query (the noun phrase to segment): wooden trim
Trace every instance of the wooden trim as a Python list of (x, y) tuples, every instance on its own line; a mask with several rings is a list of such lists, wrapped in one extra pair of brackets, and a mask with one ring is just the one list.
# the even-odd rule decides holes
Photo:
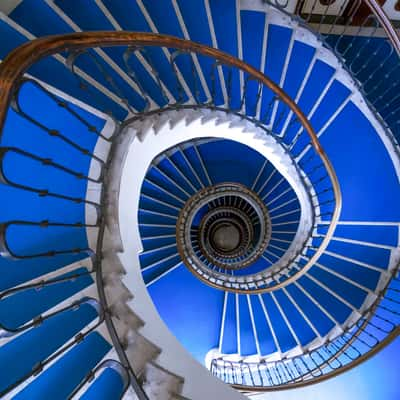
[[(142, 46), (174, 48), (184, 51), (201, 54), (212, 58), (223, 64), (235, 67), (247, 73), (255, 80), (268, 87), (282, 101), (288, 106), (301, 123), (308, 134), (313, 148), (320, 157), (327, 171), (331, 181), (335, 198), (335, 207), (329, 228), (323, 240), (318, 249), (303, 268), (284, 282), (277, 285), (274, 289), (285, 286), (293, 282), (309, 270), (324, 252), (330, 241), (339, 219), (342, 203), (342, 198), (338, 180), (332, 165), (320, 143), (316, 133), (305, 115), (296, 104), (279, 86), (257, 69), (234, 57), (217, 49), (187, 40), (177, 38), (172, 36), (150, 33), (119, 31), (95, 31), (93, 32), (80, 32), (62, 35), (56, 35), (39, 38), (26, 43), (15, 49), (8, 55), (0, 66), (0, 139), (9, 105), (12, 99), (16, 86), (29, 67), (44, 57), (66, 51), (83, 50), (88, 48), (118, 46)], [(257, 292), (272, 291), (272, 288), (258, 290)]]

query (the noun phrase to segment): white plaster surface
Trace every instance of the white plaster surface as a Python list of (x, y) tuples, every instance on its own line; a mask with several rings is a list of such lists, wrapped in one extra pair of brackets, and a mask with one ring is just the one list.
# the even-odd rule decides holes
[(7, 15), (13, 11), (22, 1), (23, 0), (1, 0), (0, 3), (0, 11), (6, 14)]

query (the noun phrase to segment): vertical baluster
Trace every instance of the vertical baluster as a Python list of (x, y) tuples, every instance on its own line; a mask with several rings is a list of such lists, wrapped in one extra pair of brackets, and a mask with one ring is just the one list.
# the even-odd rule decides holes
[[(150, 109), (151, 101), (152, 103), (151, 97), (147, 91), (143, 87), (134, 70), (131, 66), (129, 62), (130, 58), (135, 55), (136, 51), (140, 52), (140, 48), (135, 46), (130, 46), (123, 52), (123, 60), (129, 76), (130, 76), (138, 87), (141, 95), (145, 99), (146, 105), (142, 112), (142, 113), (146, 113)], [(165, 94), (161, 87), (160, 91), (165, 99)]]
[(215, 106), (216, 104), (217, 81), (217, 80), (216, 76), (217, 72), (218, 67), (219, 69), (220, 64), (217, 59), (215, 61), (212, 65), (210, 73), (211, 85), (211, 96), (209, 105), (211, 106)]
[(104, 69), (93, 55), (85, 49), (83, 50), (75, 50), (71, 51), (66, 60), (66, 64), (77, 80), (80, 89), (87, 92), (92, 99), (97, 103), (102, 105), (101, 110), (114, 119), (116, 119), (111, 111), (106, 106), (103, 99), (98, 97), (90, 88), (89, 84), (85, 83), (78, 73), (76, 73), (76, 63), (79, 58), (84, 55), (88, 55), (93, 62), (96, 67), (103, 76), (108, 83), (112, 86), (120, 100), (122, 104), (124, 104), (127, 109), (134, 114), (137, 112), (130, 105), (127, 99), (122, 95), (120, 90), (113, 80), (111, 76), (108, 75)]
[(201, 104), (200, 97), (199, 78), (196, 66), (194, 60), (195, 55), (191, 53), (189, 53), (190, 62), (191, 66), (191, 71), (193, 82), (194, 93), (194, 97), (196, 104), (200, 105)]
[(179, 50), (175, 50), (171, 55), (170, 64), (172, 68), (175, 78), (178, 96), (177, 104), (183, 104), (184, 96), (185, 92), (178, 73), (178, 69), (176, 65), (176, 58), (183, 52)]

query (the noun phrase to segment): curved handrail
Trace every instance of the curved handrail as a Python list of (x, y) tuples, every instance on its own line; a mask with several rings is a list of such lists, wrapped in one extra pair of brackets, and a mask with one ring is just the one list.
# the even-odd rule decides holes
[[(266, 392), (280, 390), (300, 388), (313, 384), (320, 383), (336, 376), (340, 373), (340, 374), (350, 370), (373, 357), (400, 335), (400, 327), (398, 327), (371, 350), (358, 358), (352, 362), (342, 366), (340, 368), (318, 376), (313, 376), (313, 378), (309, 380), (296, 381), (288, 384), (277, 387), (276, 386), (268, 387), (263, 387), (249, 386), (237, 384), (232, 384), (231, 386), (239, 391), (248, 392)], [(331, 360), (327, 360), (323, 364), (328, 365)], [(318, 366), (319, 370), (323, 369), (323, 366)], [(311, 375), (313, 372), (309, 372)]]
[[(341, 192), (337, 176), (330, 161), (322, 147), (314, 130), (307, 118), (294, 101), (276, 84), (261, 72), (248, 64), (220, 50), (194, 42), (170, 36), (150, 33), (117, 31), (113, 32), (100, 31), (96, 32), (84, 32), (44, 37), (28, 42), (11, 52), (0, 66), (0, 133), (4, 124), (7, 110), (12, 98), (14, 90), (19, 80), (32, 64), (44, 57), (64, 51), (71, 51), (103, 46), (119, 46), (123, 45), (136, 46), (145, 46), (173, 48), (188, 52), (192, 52), (211, 57), (226, 65), (235, 67), (247, 73), (255, 80), (260, 82), (270, 89), (280, 99), (288, 106), (301, 123), (309, 136), (312, 146), (321, 159), (327, 171), (332, 184), (335, 201), (335, 206), (329, 227), (319, 247), (305, 265), (297, 272), (273, 287), (274, 290), (292, 283), (309, 270), (322, 254), (327, 247), (332, 237), (341, 212), (342, 200)], [(271, 291), (270, 287), (259, 289), (259, 291)]]
[[(396, 54), (400, 58), (400, 31), (395, 29), (389, 17), (377, 0), (359, 0), (352, 2), (343, 2), (338, 9), (333, 10), (330, 14), (331, 7), (336, 7), (335, 2), (331, 2), (323, 7), (320, 13), (315, 12), (319, 0), (313, 0), (309, 2), (309, 9), (303, 13), (299, 6), (294, 13), (286, 9), (286, 5), (282, 6), (279, 0), (262, 0), (267, 4), (277, 9), (299, 24), (303, 28), (317, 36), (325, 47), (332, 51), (338, 58), (342, 66), (349, 74), (355, 78), (353, 83), (358, 88), (371, 111), (384, 128), (389, 140), (393, 143), (395, 152), (400, 156), (398, 145), (400, 139), (397, 132), (393, 130), (394, 123), (389, 121), (399, 116), (400, 110), (396, 101), (400, 98), (398, 95), (391, 96), (391, 89), (399, 87), (397, 79), (399, 59), (394, 67), (390, 65), (391, 55)], [(377, 50), (382, 53), (382, 48), (371, 46), (368, 57), (364, 57), (370, 39), (374, 38), (379, 28), (384, 32), (385, 41), (390, 47), (389, 53), (381, 57)], [(372, 26), (372, 30), (367, 37), (367, 42), (357, 46), (353, 40), (359, 36), (363, 37), (362, 30)], [(359, 75), (375, 56), (377, 60), (377, 66), (362, 79)], [(344, 36), (354, 36), (350, 43), (344, 43), (344, 49), (340, 49), (340, 45)], [(357, 73), (351, 68), (355, 60), (362, 64)], [(362, 20), (356, 23), (355, 19), (360, 9), (362, 13)], [(312, 22), (312, 16), (319, 17), (319, 22)], [(336, 42), (332, 44), (329, 39), (337, 36)], [(371, 79), (373, 78), (378, 82), (371, 87)], [(390, 114), (387, 113), (390, 106), (394, 108)], [(350, 55), (352, 47), (355, 54)], [(378, 104), (384, 100), (383, 105)], [(339, 29), (336, 33), (334, 28)]]
[[(251, 78), (261, 83), (267, 87), (288, 106), (301, 123), (304, 129), (308, 134), (312, 146), (321, 159), (327, 171), (332, 184), (335, 200), (335, 207), (328, 231), (317, 250), (302, 269), (291, 276), (284, 282), (278, 284), (275, 288), (284, 286), (296, 280), (310, 268), (326, 248), (333, 234), (340, 214), (342, 201), (340, 187), (336, 174), (309, 121), (295, 103), (281, 88), (262, 73), (244, 62), (219, 50), (189, 41), (170, 36), (147, 33), (123, 32), (84, 32), (65, 35), (58, 35), (41, 38), (31, 41), (21, 46), (10, 53), (0, 66), (0, 137), (5, 122), (7, 111), (17, 91), (24, 74), (34, 63), (45, 57), (64, 51), (73, 51), (102, 46), (153, 46), (171, 48), (176, 48), (182, 51), (196, 53), (212, 57), (222, 64), (234, 67), (249, 74)], [(130, 382), (141, 399), (147, 399), (130, 365), (109, 312), (103, 282), (101, 255), (105, 225), (105, 217), (101, 215), (98, 222), (99, 231), (94, 260), (94, 268), (96, 272), (99, 298), (105, 312), (104, 319), (109, 331), (114, 346), (124, 366), (128, 368), (133, 378)], [(103, 185), (100, 204), (104, 204), (106, 197), (106, 192)], [(105, 163), (109, 164), (112, 151)], [(103, 182), (107, 185), (107, 175)], [(269, 287), (265, 291), (270, 291)]]
[[(400, 55), (400, 34), (396, 30), (392, 24), (390, 19), (380, 3), (376, 0), (361, 0), (360, 5), (363, 1), (372, 12), (379, 22), (386, 33), (396, 52)], [(284, 4), (280, 4), (279, 0), (263, 0), (266, 2), (272, 1), (275, 6), (281, 10), (286, 11), (285, 9), (288, 5), (288, 0)]]
[[(19, 82), (24, 74), (32, 64), (44, 57), (65, 50), (85, 49), (101, 45), (112, 46), (128, 45), (133, 46), (156, 46), (181, 49), (185, 51), (199, 53), (206, 56), (210, 56), (227, 65), (233, 66), (247, 73), (270, 89), (287, 104), (302, 124), (309, 136), (313, 147), (322, 160), (328, 172), (333, 185), (334, 193), (336, 202), (331, 224), (319, 248), (303, 268), (280, 285), (274, 286), (274, 290), (287, 285), (297, 279), (309, 269), (323, 252), (331, 239), (338, 220), (341, 208), (341, 196), (339, 184), (334, 170), (317, 137), (310, 123), (295, 103), (281, 88), (260, 72), (249, 65), (221, 51), (189, 41), (163, 35), (144, 33), (122, 32), (91, 32), (52, 36), (34, 40), (13, 51), (0, 66), (0, 138), (5, 121), (7, 111)], [(364, 0), (369, 6), (385, 30), (395, 49), (400, 56), (400, 38), (386, 14), (375, 0)], [(107, 325), (111, 328), (111, 336), (120, 356), (123, 350), (119, 343), (111, 318), (106, 311), (105, 317)], [(107, 311), (107, 302), (101, 282), (101, 260), (97, 259), (98, 270), (99, 296)], [(398, 334), (398, 329), (367, 355), (375, 353)], [(101, 254), (102, 234), (100, 234), (96, 253)], [(102, 218), (100, 231), (104, 231), (104, 222)], [(360, 358), (356, 364), (364, 360)]]
[[(349, 363), (327, 373), (322, 373), (318, 376), (313, 375), (312, 379), (306, 380), (293, 381), (287, 384), (283, 384), (278, 386), (264, 387), (237, 384), (233, 383), (231, 386), (243, 392), (250, 393), (257, 393), (286, 389), (299, 388), (312, 384), (321, 382), (353, 368), (372, 357), (389, 344), (400, 335), (400, 326), (396, 326), (384, 339), (380, 341), (368, 351)], [(395, 51), (400, 57), (400, 34), (393, 26), (388, 16), (379, 3), (375, 0), (362, 0), (363, 3), (367, 5), (376, 19), (384, 30), (389, 41)], [(336, 359), (341, 353), (345, 352), (360, 335), (369, 323), (370, 317), (366, 317), (366, 319), (358, 326), (357, 330), (343, 347), (337, 354), (333, 354), (330, 359), (326, 360), (322, 366), (316, 368), (321, 369), (330, 363), (332, 359)], [(379, 306), (381, 300), (383, 302), (388, 285), (383, 289), (381, 294), (366, 314), (372, 315)], [(284, 8), (287, 7), (279, 4), (278, 0), (273, 1), (275, 6), (285, 12)], [(392, 276), (395, 277), (399, 269), (399, 264)], [(307, 373), (312, 374), (313, 372)]]
[(395, 29), (390, 20), (388, 16), (379, 3), (375, 0), (363, 0), (368, 6), (382, 26), (386, 33), (394, 48), (400, 57), (400, 35)]
[(299, 119), (309, 135), (314, 148), (323, 159), (327, 157), (319, 141), (315, 132), (307, 118), (292, 99), (276, 84), (261, 72), (248, 64), (228, 54), (217, 49), (194, 42), (167, 35), (148, 33), (119, 31), (115, 32), (99, 31), (95, 32), (84, 32), (49, 36), (33, 40), (22, 45), (9, 53), (0, 66), (0, 91), (1, 95), (0, 102), (0, 132), (3, 127), (7, 109), (11, 101), (13, 90), (18, 81), (31, 66), (44, 57), (64, 51), (68, 51), (91, 48), (102, 45), (108, 46), (118, 46), (127, 45), (159, 47), (177, 48), (181, 50), (194, 52), (217, 59), (227, 65), (236, 67), (244, 71), (267, 86), (287, 104)]
[[(239, 384), (231, 384), (232, 387), (242, 392), (251, 393), (261, 393), (279, 390), (303, 388), (311, 384), (315, 384), (323, 382), (345, 372), (350, 370), (373, 357), (400, 335), (400, 326), (392, 332), (382, 341), (371, 350), (350, 363), (342, 366), (339, 368), (318, 376), (313, 376), (313, 378), (309, 380), (305, 380), (297, 381), (279, 386), (263, 387), (241, 385)], [(320, 365), (317, 370), (324, 369)], [(323, 364), (329, 364), (330, 359)], [(309, 372), (311, 375), (313, 372)]]
[[(265, 392), (298, 388), (321, 382), (336, 376), (353, 368), (368, 360), (379, 352), (399, 336), (400, 332), (400, 326), (395, 326), (393, 322), (389, 321), (393, 325), (393, 329), (381, 340), (376, 339), (376, 343), (363, 353), (348, 363), (340, 362), (340, 367), (336, 368), (330, 367), (334, 361), (339, 362), (341, 356), (347, 355), (346, 351), (350, 348), (356, 348), (352, 345), (358, 340), (365, 346), (365, 342), (360, 338), (361, 334), (367, 331), (372, 316), (376, 314), (382, 302), (386, 300), (393, 302), (393, 311), (384, 306), (383, 311), (398, 315), (397, 308), (397, 301), (392, 300), (386, 296), (389, 290), (392, 279), (399, 281), (396, 277), (400, 269), (400, 264), (398, 264), (391, 274), (391, 278), (386, 284), (373, 304), (364, 312), (362, 317), (357, 322), (352, 325), (343, 333), (338, 338), (343, 338), (348, 334), (352, 335), (346, 341), (344, 338), (344, 345), (319, 365), (315, 363), (314, 367), (310, 369), (305, 373), (280, 384), (268, 386), (254, 386), (237, 383), (231, 383), (232, 387), (243, 392)], [(337, 338), (328, 341), (319, 347), (311, 350), (309, 354), (316, 352), (327, 347), (331, 343), (337, 340)], [(281, 363), (290, 362), (300, 358), (304, 355), (294, 356), (295, 357), (280, 360)], [(251, 363), (243, 363), (251, 375)], [(326, 367), (328, 371), (322, 372)], [(356, 326), (356, 332), (352, 332)], [(371, 333), (366, 333), (372, 337)], [(216, 358), (215, 362), (219, 362)]]

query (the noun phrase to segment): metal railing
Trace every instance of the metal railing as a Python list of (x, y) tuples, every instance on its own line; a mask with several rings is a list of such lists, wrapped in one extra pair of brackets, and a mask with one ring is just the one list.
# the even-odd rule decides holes
[(349, 327), (341, 334), (333, 339), (327, 340), (323, 345), (309, 350), (299, 356), (287, 357), (273, 361), (264, 360), (258, 363), (254, 362), (243, 362), (230, 361), (222, 358), (212, 360), (211, 369), (212, 374), (242, 391), (251, 392), (290, 389), (305, 386), (309, 384), (323, 381), (353, 368), (377, 353), (397, 337), (400, 332), (400, 281), (397, 277), (399, 266), (392, 273), (392, 278), (388, 285), (383, 289), (371, 307), (361, 315), (360, 319)]
[(307, 2), (307, 8), (304, 1), (300, 1), (294, 12), (287, 12), (288, 2), (279, 0), (264, 0), (265, 3), (277, 8), (288, 15), (299, 23), (299, 25), (317, 35), (325, 47), (333, 51), (344, 67), (353, 78), (356, 85), (382, 125), (386, 127), (387, 134), (392, 140), (397, 148), (400, 140), (400, 97), (399, 93), (400, 85), (400, 34), (377, 0), (359, 0), (347, 2), (341, 2), (339, 6), (336, 2), (331, 2), (327, 5), (322, 5), (320, 0), (314, 0)]
[[(309, 227), (302, 238), (298, 237), (298, 247), (287, 260), (281, 259), (269, 268), (259, 272), (245, 275), (241, 274), (236, 276), (228, 268), (211, 268), (196, 255), (190, 234), (191, 230), (187, 225), (196, 209), (201, 207), (204, 201), (204, 197), (225, 194), (232, 196), (238, 191), (244, 196), (251, 196), (255, 204), (258, 202), (263, 204), (256, 194), (241, 186), (229, 183), (207, 187), (187, 201), (178, 218), (176, 231), (178, 251), (186, 266), (200, 279), (212, 287), (235, 293), (252, 293), (250, 294), (269, 292), (285, 286), (294, 274), (301, 275), (306, 271), (311, 259), (319, 249), (314, 242), (318, 239), (317, 230), (321, 227), (320, 222), (322, 217), (328, 218), (332, 216), (332, 209), (328, 207), (334, 205), (334, 199), (330, 198), (314, 205), (307, 220)], [(325, 189), (320, 189), (326, 195), (331, 195), (333, 191), (331, 186), (326, 187), (327, 178), (323, 176), (317, 179)], [(260, 256), (266, 248), (261, 246), (260, 253), (255, 253), (254, 259)], [(306, 193), (310, 193), (310, 187), (302, 180)], [(311, 172), (307, 171), (309, 176), (320, 168), (314, 166)], [(317, 192), (313, 196), (309, 196), (309, 200), (312, 205), (312, 197), (318, 197)], [(321, 209), (322, 205), (326, 205), (323, 211)], [(299, 225), (304, 221), (299, 220)], [(264, 244), (269, 243), (267, 239)]]
[[(89, 225), (83, 222), (68, 224), (63, 222), (14, 220), (2, 221), (0, 233), (1, 255), (14, 259), (51, 257), (56, 261), (59, 254), (88, 254), (92, 261), (92, 269), (87, 273), (94, 276), (97, 284), (99, 309), (99, 324), (105, 323), (121, 363), (122, 368), (130, 374), (130, 384), (140, 400), (148, 399), (130, 364), (124, 347), (115, 328), (105, 292), (102, 260), (106, 219), (108, 173), (116, 140), (130, 123), (167, 110), (195, 109), (211, 109), (237, 115), (264, 130), (266, 134), (274, 136), (295, 159), (306, 146), (310, 151), (299, 168), (306, 172), (309, 182), (310, 196), (318, 207), (327, 200), (324, 196), (328, 191), (330, 208), (325, 217), (329, 217), (330, 224), (324, 237), (314, 242), (315, 250), (304, 265), (278, 278), (272, 287), (276, 289), (295, 281), (313, 265), (327, 246), (334, 232), (341, 208), (341, 193), (336, 175), (310, 123), (293, 100), (276, 84), (263, 74), (244, 62), (218, 50), (189, 41), (163, 35), (126, 32), (91, 32), (47, 37), (31, 41), (14, 50), (0, 65), (0, 133), (4, 127), (10, 105), (17, 114), (34, 125), (40, 130), (63, 142), (66, 150), (74, 149), (100, 166), (100, 173), (94, 177), (65, 166), (56, 160), (41, 157), (23, 148), (3, 146), (0, 153), (0, 181), (5, 185), (35, 194), (43, 198), (52, 197), (76, 204), (85, 204), (95, 208), (97, 215), (96, 221)], [(117, 128), (110, 137), (104, 136), (69, 105), (52, 94), (40, 84), (24, 77), (32, 65), (41, 59), (62, 52), (68, 52), (67, 64), (78, 79), (79, 89), (91, 95), (101, 111), (107, 111), (96, 91), (77, 71), (76, 65), (82, 57), (88, 57), (123, 106), (132, 115), (124, 122), (109, 113)], [(88, 132), (110, 143), (111, 147), (108, 157), (104, 158), (85, 148), (69, 137), (37, 120), (24, 110), (19, 101), (20, 90), (26, 83), (33, 84), (55, 102), (88, 128)], [(46, 168), (54, 168), (86, 182), (98, 182), (102, 188), (99, 202), (58, 192), (50, 187), (36, 187), (29, 182), (20, 182), (10, 177), (3, 167), (7, 156), (10, 152), (42, 164)], [(69, 229), (86, 228), (95, 229), (97, 233), (96, 248), (49, 249), (35, 253), (21, 254), (13, 250), (7, 241), (7, 228), (12, 225), (34, 226), (40, 229), (51, 229), (59, 225)], [(127, 98), (122, 89), (107, 72), (102, 63), (89, 49), (98, 47), (125, 46), (123, 61), (143, 106), (136, 108)], [(146, 90), (130, 64), (131, 58), (139, 56), (150, 66), (150, 73), (161, 99), (160, 104), (155, 104), (152, 95)], [(153, 48), (176, 49), (168, 60), (175, 82), (172, 88), (158, 71), (151, 52)], [(291, 380), (283, 377), (281, 369), (276, 369), (277, 384), (265, 386), (286, 386), (299, 379), (308, 382), (316, 370), (321, 370), (321, 365), (330, 365), (332, 359), (325, 357), (322, 363), (317, 363)], [(30, 288), (55, 284), (66, 279), (54, 277), (49, 280), (36, 280), (32, 283), (8, 289), (0, 295), (0, 299)], [(289, 113), (293, 115), (290, 125), (297, 128), (295, 136), (289, 138), (285, 137), (286, 130), (276, 135), (275, 130)], [(203, 93), (204, 80), (196, 67), (195, 60), (200, 62), (206, 59), (211, 69), (202, 73), (209, 78), (209, 96)], [(349, 350), (361, 336), (353, 336), (355, 340), (342, 336), (347, 345), (332, 344), (324, 350), (329, 354), (335, 346), (342, 349), (341, 356)], [(32, 327), (53, 316), (53, 311), (15, 329), (21, 331)], [(57, 357), (80, 340), (88, 331), (84, 331), (69, 344), (59, 349), (51, 358)], [(260, 99), (264, 93), (270, 93), (270, 102), (261, 112)], [(182, 58), (190, 65), (189, 73), (181, 74)], [(247, 387), (247, 379), (236, 380), (232, 377), (232, 384)], [(12, 337), (16, 330), (3, 327), (4, 336)], [(363, 332), (371, 325), (371, 316), (366, 314)], [(366, 358), (376, 351), (379, 345), (371, 347), (362, 357)], [(394, 329), (387, 331), (387, 339), (379, 342), (386, 343), (398, 329)], [(240, 77), (239, 97), (235, 88), (237, 73)], [(8, 393), (23, 381), (18, 380), (3, 393)], [(30, 376), (40, 373), (44, 364), (40, 362), (40, 367), (34, 370)], [(373, 313), (381, 306), (377, 305), (369, 311)], [(358, 358), (347, 364), (354, 365)], [(368, 98), (364, 83), (362, 87)], [(219, 84), (225, 88), (221, 93)], [(291, 376), (288, 368), (286, 377)], [(375, 17), (382, 23), (382, 17)], [(273, 288), (261, 288), (266, 291)], [(340, 43), (335, 48), (337, 53)], [(290, 367), (296, 367), (297, 362)]]
[[(95, 277), (102, 317), (98, 324), (105, 323), (123, 368), (129, 372), (131, 385), (140, 399), (147, 399), (146, 395), (133, 371), (110, 314), (103, 281), (102, 264), (102, 254), (106, 217), (108, 171), (117, 137), (135, 120), (172, 109), (199, 108), (220, 110), (241, 116), (263, 128), (268, 135), (272, 133), (264, 126), (280, 103), (286, 114), (290, 111), (296, 118), (292, 125), (297, 125), (299, 131), (295, 138), (285, 144), (283, 135), (277, 138), (289, 151), (294, 148), (300, 135), (307, 137), (306, 143), (312, 150), (309, 158), (313, 160), (312, 169), (316, 167), (315, 161), (325, 173), (320, 176), (311, 195), (318, 197), (319, 182), (328, 186), (332, 193), (334, 207), (330, 213), (332, 217), (328, 233), (317, 253), (321, 254), (328, 243), (340, 211), (341, 197), (336, 175), (310, 124), (294, 102), (275, 84), (261, 73), (243, 62), (220, 51), (188, 41), (162, 35), (122, 32), (92, 32), (50, 37), (35, 40), (13, 51), (0, 66), (0, 131), (4, 127), (7, 111), (10, 104), (16, 113), (43, 132), (62, 142), (65, 149), (77, 151), (98, 165), (100, 172), (94, 177), (65, 166), (59, 161), (39, 156), (21, 147), (2, 146), (1, 151), (1, 182), (16, 189), (29, 192), (43, 198), (53, 198), (94, 208), (96, 216), (95, 221), (88, 223), (83, 221), (75, 223), (54, 222), (49, 220), (38, 221), (18, 220), (5, 221), (1, 224), (0, 241), (1, 255), (14, 260), (28, 259), (53, 258), (55, 263), (59, 255), (89, 256), (93, 262), (92, 269), (87, 272)], [(43, 57), (65, 51), (71, 52), (66, 63), (78, 79), (79, 88), (83, 91), (95, 93), (76, 71), (76, 64), (81, 57), (89, 57), (113, 89), (116, 96), (123, 96), (122, 91), (105, 70), (100, 61), (85, 50), (99, 46), (127, 46), (124, 54), (127, 70), (137, 87), (144, 105), (139, 111), (124, 98), (120, 101), (133, 116), (123, 123), (110, 114), (117, 126), (112, 137), (105, 136), (69, 106), (68, 102), (61, 100), (36, 81), (24, 77), (30, 66)], [(20, 101), (20, 94), (25, 84), (31, 84), (87, 128), (89, 133), (111, 144), (108, 158), (103, 158), (73, 140), (65, 134), (39, 120), (26, 111)], [(9, 154), (14, 154), (40, 164), (45, 168), (59, 170), (81, 181), (101, 184), (101, 196), (98, 202), (60, 192), (50, 187), (37, 187), (31, 182), (21, 182), (4, 167)], [(26, 253), (14, 250), (7, 239), (8, 229), (27, 227), (50, 231), (59, 227), (70, 229), (93, 229), (97, 238), (96, 248), (52, 248)], [(211, 60), (211, 95), (208, 99), (201, 98), (199, 86), (200, 78), (195, 68), (191, 68), (190, 84), (184, 82), (179, 70), (179, 60), (185, 58), (203, 57)], [(132, 56), (139, 54), (145, 58), (151, 69), (160, 95), (165, 101), (161, 107), (156, 106), (129, 65)], [(177, 49), (170, 58), (170, 71), (175, 78), (175, 88), (167, 88), (177, 97), (168, 98), (166, 86), (149, 54), (152, 47), (165, 47)], [(270, 103), (263, 113), (263, 118), (250, 118), (244, 114), (245, 98), (247, 106), (252, 102), (255, 115), (259, 105), (262, 90), (272, 92)], [(40, 280), (7, 290), (1, 296), (11, 296), (29, 288), (46, 287), (66, 280), (62, 277), (53, 276), (50, 280)], [(36, 326), (44, 320), (65, 309), (61, 309), (41, 316), (35, 316), (32, 321), (14, 330), (3, 327), (7, 335)], [(244, 76), (244, 86), (236, 105), (232, 81), (233, 71), (240, 71)], [(216, 81), (222, 73), (226, 73), (226, 102), (218, 100)], [(251, 82), (257, 85), (257, 95), (251, 99), (246, 89)], [(296, 279), (302, 271), (296, 271), (287, 277), (287, 283)], [(19, 380), (5, 391), (8, 392), (20, 384)], [(58, 356), (70, 347), (65, 347), (56, 352)], [(102, 101), (98, 99), (98, 109), (102, 111)], [(187, 99), (188, 86), (192, 97)], [(312, 266), (313, 260), (309, 260), (308, 267)], [(75, 275), (65, 279), (74, 280)], [(31, 371), (35, 374), (41, 371)]]
[[(294, 12), (287, 12), (288, 0), (263, 0), (268, 4), (287, 14), (303, 27), (317, 36), (325, 47), (332, 51), (353, 78), (354, 82), (378, 120), (385, 128), (386, 136), (391, 140), (398, 155), (400, 155), (398, 142), (400, 138), (400, 97), (398, 93), (400, 88), (400, 36), (379, 3), (374, 0), (359, 0), (352, 2), (344, 2), (338, 7), (336, 1), (324, 6), (319, 0), (308, 2), (308, 8), (304, 8), (305, 2), (301, 0)], [(366, 310), (358, 320), (337, 337), (316, 348), (307, 350), (304, 354), (296, 356), (286, 356), (276, 361), (268, 361), (268, 358), (260, 362), (230, 361), (229, 357), (212, 360), (211, 370), (213, 374), (236, 388), (245, 392), (253, 392), (295, 388), (327, 379), (354, 367), (373, 356), (398, 336), (400, 332), (399, 322), (399, 264), (391, 273), (391, 278), (386, 286), (378, 295), (373, 305)]]

